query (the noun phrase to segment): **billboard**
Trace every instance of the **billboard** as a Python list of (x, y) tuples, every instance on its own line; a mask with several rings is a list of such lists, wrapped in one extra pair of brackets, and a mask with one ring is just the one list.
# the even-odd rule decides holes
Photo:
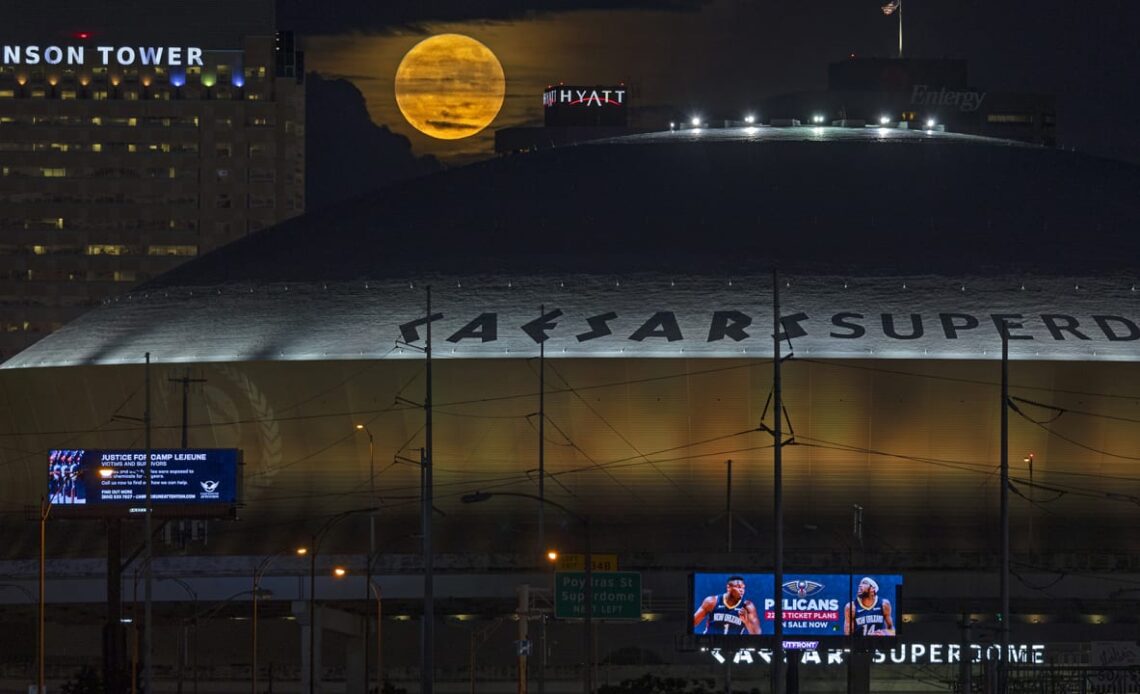
[[(898, 604), (903, 577), (895, 574), (835, 574), (785, 573), (780, 592), (783, 609), (783, 634), (789, 637), (895, 636), (901, 616)], [(690, 625), (691, 633), (718, 636), (773, 636), (775, 629), (775, 582), (773, 573), (694, 573), (691, 582), (692, 619)]]
[[(147, 488), (147, 452), (143, 450), (56, 449), (50, 451), (47, 469), (47, 497), (54, 514), (78, 516), (88, 515), (97, 516), (142, 514), (146, 511)], [(153, 449), (150, 454), (150, 496), (154, 514), (179, 517), (231, 515), (241, 497), (241, 454), (237, 449)]]
[(625, 127), (628, 122), (628, 90), (624, 85), (602, 86), (574, 86), (561, 84), (547, 87), (543, 94), (544, 114), (544, 123), (546, 127), (569, 126), (600, 126)]

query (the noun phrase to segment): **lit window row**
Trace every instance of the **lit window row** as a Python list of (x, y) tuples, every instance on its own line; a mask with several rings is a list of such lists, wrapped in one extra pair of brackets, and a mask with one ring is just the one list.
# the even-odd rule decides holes
[(7, 333), (27, 332), (34, 333), (48, 333), (56, 331), (62, 327), (62, 323), (57, 322), (5, 321), (0, 324), (0, 331)]
[(199, 228), (197, 219), (140, 220), (135, 218), (115, 220), (53, 217), (42, 218), (10, 217), (0, 217), (0, 232), (14, 230), (25, 230), (38, 231), (61, 230), (94, 232), (155, 232), (178, 231), (195, 232)]
[(90, 179), (157, 179), (196, 178), (197, 172), (192, 169), (178, 169), (174, 167), (151, 167), (145, 168), (123, 167), (53, 167), (31, 166), (0, 166), (0, 176), (16, 178), (34, 178), (38, 177), (57, 178)]
[(0, 279), (5, 279), (36, 282), (138, 282), (149, 278), (150, 274), (131, 270), (95, 270), (73, 269), (28, 269), (26, 270), (14, 270), (4, 273), (0, 273)]

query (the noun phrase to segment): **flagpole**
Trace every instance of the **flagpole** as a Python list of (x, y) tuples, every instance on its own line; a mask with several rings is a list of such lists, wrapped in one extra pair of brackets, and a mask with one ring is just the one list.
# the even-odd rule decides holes
[(898, 58), (903, 59), (903, 1), (899, 0), (898, 5)]

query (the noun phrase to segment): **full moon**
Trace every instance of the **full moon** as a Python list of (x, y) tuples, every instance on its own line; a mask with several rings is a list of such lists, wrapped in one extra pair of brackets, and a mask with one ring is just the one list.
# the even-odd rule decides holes
[(439, 34), (423, 40), (408, 51), (398, 66), (395, 79), (395, 96), (399, 109), (408, 122), (419, 131), (434, 138), (452, 140), (472, 136), (484, 129), (493, 121), (502, 106), (506, 88), (503, 68), (493, 52), (477, 40), (458, 34)]

